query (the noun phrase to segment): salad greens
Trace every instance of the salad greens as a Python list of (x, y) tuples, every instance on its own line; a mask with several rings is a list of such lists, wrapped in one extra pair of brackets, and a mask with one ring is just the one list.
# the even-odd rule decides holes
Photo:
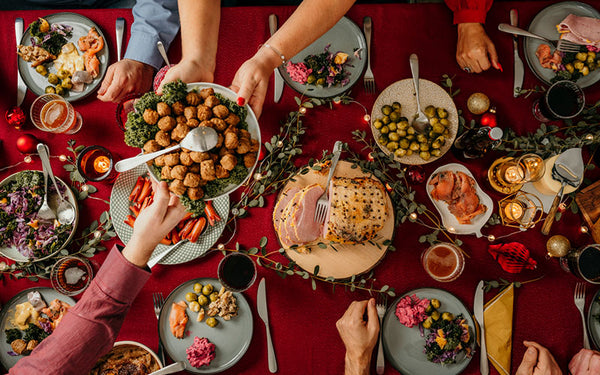
[(457, 357), (459, 353), (464, 352), (468, 358), (472, 355), (470, 344), (472, 340), (468, 325), (462, 314), (453, 319), (439, 319), (433, 322), (430, 328), (430, 331), (426, 338), (426, 342), (424, 350), (428, 360), (434, 363), (449, 364), (457, 362)]
[(59, 24), (55, 24), (49, 25), (45, 19), (40, 18), (29, 25), (30, 33), (32, 36), (31, 41), (33, 46), (38, 46), (43, 48), (53, 55), (58, 56), (61, 52), (62, 46), (66, 44), (72, 35), (72, 27), (67, 25)]

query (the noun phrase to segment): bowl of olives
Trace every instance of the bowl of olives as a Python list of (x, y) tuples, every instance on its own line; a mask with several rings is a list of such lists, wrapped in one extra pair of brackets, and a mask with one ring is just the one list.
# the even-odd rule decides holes
[(374, 104), (371, 116), (371, 128), (377, 144), (385, 154), (393, 154), (395, 159), (404, 164), (414, 165), (430, 163), (443, 156), (450, 148), (456, 136), (458, 125), (458, 114), (453, 101), (443, 88), (430, 81), (421, 79), (420, 84), (421, 105), (430, 122), (423, 132), (419, 133), (411, 124), (417, 109), (412, 79), (405, 79), (392, 84), (381, 93)]

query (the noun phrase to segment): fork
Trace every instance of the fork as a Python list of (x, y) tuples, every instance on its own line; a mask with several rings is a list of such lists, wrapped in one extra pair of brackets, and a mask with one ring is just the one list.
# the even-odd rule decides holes
[(574, 304), (578, 309), (581, 315), (583, 327), (583, 345), (584, 349), (590, 349), (589, 339), (587, 334), (587, 330), (585, 318), (584, 313), (585, 302), (585, 298), (586, 290), (584, 282), (577, 282), (574, 293)]
[[(152, 293), (153, 305), (154, 310), (157, 320), (159, 319), (160, 313), (165, 301), (163, 296), (161, 292)], [(159, 333), (158, 352), (158, 356), (164, 367), (166, 365), (163, 345)]]
[(384, 363), (385, 365), (382, 343), (382, 328), (383, 318), (387, 309), (387, 295), (381, 293), (377, 295), (377, 299), (376, 308), (379, 319), (380, 326), (380, 330), (378, 350), (376, 366), (376, 374), (380, 375), (384, 373)]
[(363, 78), (363, 82), (366, 92), (370, 94), (374, 94), (376, 90), (375, 82), (373, 73), (371, 69), (371, 63), (370, 65), (371, 57), (371, 39), (372, 25), (372, 21), (371, 17), (367, 16), (363, 20), (363, 28), (366, 40), (367, 46), (367, 68)]
[(337, 140), (334, 145), (333, 152), (333, 158), (332, 156), (327, 182), (325, 186), (325, 190), (323, 194), (318, 199), (315, 211), (314, 220), (317, 223), (322, 224), (325, 222), (328, 206), (329, 199), (328, 198), (328, 188), (332, 177), (339, 159), (340, 154), (342, 150), (342, 142)]
[(579, 52), (581, 46), (570, 41), (561, 39), (559, 40), (551, 40), (536, 34), (530, 32), (515, 26), (510, 25), (505, 23), (501, 23), (497, 26), (500, 31), (523, 36), (542, 40), (548, 42), (559, 51), (562, 52)]

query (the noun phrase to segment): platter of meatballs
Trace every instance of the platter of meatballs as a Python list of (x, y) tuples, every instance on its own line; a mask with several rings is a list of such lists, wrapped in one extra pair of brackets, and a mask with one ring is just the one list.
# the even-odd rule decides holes
[[(194, 83), (186, 85), (179, 81), (164, 91), (162, 96), (154, 95), (158, 101), (141, 98), (140, 103), (146, 108), (137, 108), (141, 118), (133, 119), (129, 118), (126, 127), (126, 144), (128, 131), (133, 132), (132, 136), (146, 135), (142, 147), (145, 154), (179, 144), (192, 128), (204, 126), (213, 128), (218, 134), (217, 146), (207, 152), (196, 152), (182, 148), (174, 152), (157, 157), (147, 165), (151, 175), (168, 182), (170, 191), (179, 196), (187, 196), (191, 201), (212, 199), (230, 193), (242, 184), (250, 174), (257, 162), (257, 157), (260, 146), (260, 130), (255, 116), (248, 106), (242, 107), (235, 104), (236, 95), (233, 91), (218, 85), (206, 83)], [(140, 124), (151, 128), (151, 131), (145, 133), (139, 129)]]

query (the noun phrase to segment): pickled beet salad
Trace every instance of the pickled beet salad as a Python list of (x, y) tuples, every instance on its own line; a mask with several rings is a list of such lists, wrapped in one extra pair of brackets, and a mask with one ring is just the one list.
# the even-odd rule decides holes
[(303, 62), (295, 63), (287, 62), (286, 69), (292, 80), (301, 84), (306, 84), (324, 87), (330, 87), (339, 84), (343, 86), (349, 83), (350, 72), (346, 68), (351, 66), (351, 59), (347, 53), (339, 51), (334, 53), (329, 51), (330, 45), (327, 45), (321, 54), (307, 56)]

